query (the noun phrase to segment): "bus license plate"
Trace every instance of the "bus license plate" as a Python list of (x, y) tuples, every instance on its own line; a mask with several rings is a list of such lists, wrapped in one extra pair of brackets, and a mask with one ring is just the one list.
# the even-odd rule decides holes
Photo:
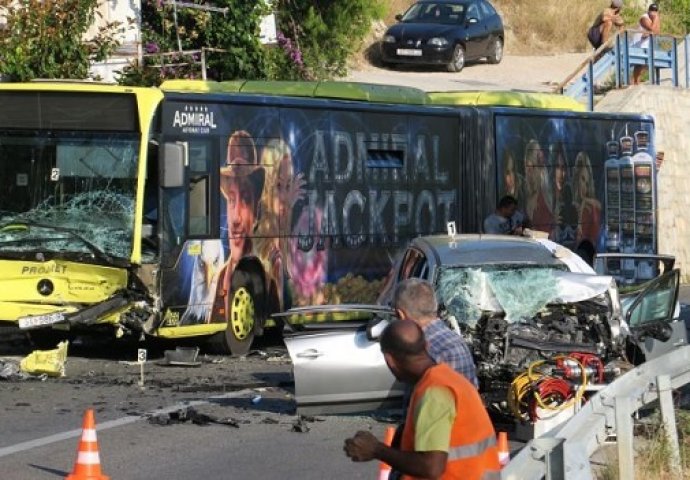
[(20, 329), (28, 329), (35, 328), (43, 326), (51, 325), (65, 320), (64, 314), (58, 312), (44, 315), (40, 315), (32, 316), (22, 317), (18, 319), (18, 325)]
[(397, 49), (396, 51), (397, 55), (402, 56), (418, 56), (416, 57), (422, 56), (422, 50), (418, 49)]

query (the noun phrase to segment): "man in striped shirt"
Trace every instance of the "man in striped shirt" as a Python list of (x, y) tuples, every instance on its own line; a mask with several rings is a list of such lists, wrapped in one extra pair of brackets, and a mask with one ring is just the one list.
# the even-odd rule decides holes
[(394, 294), (392, 305), (400, 319), (412, 320), (422, 328), (427, 344), (427, 350), (432, 359), (437, 363), (445, 363), (459, 373), (463, 375), (477, 388), (478, 384), (475, 364), (468, 346), (462, 337), (457, 333), (449, 328), (438, 316), (438, 305), (433, 288), (429, 282), (416, 278), (410, 278), (399, 283)]

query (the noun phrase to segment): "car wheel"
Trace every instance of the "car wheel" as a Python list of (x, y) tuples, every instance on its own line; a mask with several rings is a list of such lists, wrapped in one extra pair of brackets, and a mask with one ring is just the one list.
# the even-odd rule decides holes
[(226, 330), (220, 334), (223, 350), (234, 355), (244, 355), (248, 353), (254, 338), (257, 322), (262, 322), (259, 299), (263, 297), (261, 282), (250, 273), (239, 270), (233, 273), (231, 291), (228, 296), (226, 304), (227, 326)]
[(453, 72), (460, 72), (463, 68), (465, 64), (465, 48), (459, 44), (455, 46), (450, 63), (447, 66), (448, 71)]
[(500, 63), (503, 57), (504, 49), (503, 40), (500, 38), (496, 38), (492, 46), (492, 50), (487, 58), (488, 59), (488, 63), (492, 64), (496, 64)]

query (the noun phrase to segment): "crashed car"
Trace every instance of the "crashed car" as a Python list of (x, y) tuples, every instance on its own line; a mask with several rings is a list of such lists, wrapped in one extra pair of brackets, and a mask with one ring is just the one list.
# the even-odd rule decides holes
[(677, 344), (686, 341), (680, 330), (668, 329), (676, 310), (679, 270), (662, 271), (660, 266), (657, 277), (642, 285), (622, 303), (615, 279), (608, 275), (599, 275), (573, 252), (550, 241), (511, 236), (477, 235), (422, 236), (412, 241), (392, 271), (376, 306), (335, 306), (305, 307), (283, 313), (288, 325), (295, 316), (319, 316), (321, 320), (331, 315), (350, 315), (347, 322), (312, 323), (284, 337), (294, 368), (296, 402), (299, 410), (306, 413), (335, 413), (354, 412), (399, 403), (403, 389), (388, 371), (377, 342), (380, 334), (387, 323), (395, 320), (389, 305), (396, 283), (413, 276), (429, 280), (437, 292), (441, 317), (464, 337), (474, 355), (482, 395), (487, 405), (504, 413), (508, 413), (507, 396), (514, 379), (536, 362), (567, 358), (559, 366), (573, 383), (584, 379), (595, 384), (621, 371), (612, 366), (634, 349), (644, 354), (654, 342)]

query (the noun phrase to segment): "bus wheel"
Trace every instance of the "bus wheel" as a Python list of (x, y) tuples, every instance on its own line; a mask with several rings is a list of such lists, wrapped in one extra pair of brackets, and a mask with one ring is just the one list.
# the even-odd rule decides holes
[(260, 306), (256, 304), (256, 299), (261, 297), (260, 287), (254, 280), (251, 274), (241, 271), (237, 271), (233, 274), (232, 283), (232, 289), (227, 302), (227, 328), (224, 333), (225, 345), (232, 355), (243, 355), (249, 352), (256, 329), (256, 323), (260, 317)]

